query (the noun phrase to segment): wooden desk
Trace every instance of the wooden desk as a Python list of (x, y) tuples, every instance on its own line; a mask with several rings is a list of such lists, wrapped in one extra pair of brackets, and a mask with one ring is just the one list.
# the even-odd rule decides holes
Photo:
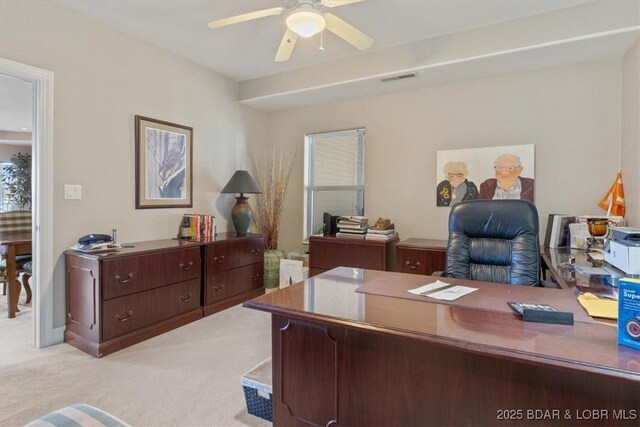
[(273, 405), (274, 425), (347, 425), (351, 426), (434, 425), (637, 425), (640, 406), (640, 352), (616, 344), (616, 329), (608, 325), (577, 321), (574, 326), (526, 323), (504, 308), (505, 299), (517, 288), (518, 298), (536, 298), (540, 291), (547, 292), (549, 304), (577, 304), (572, 290), (519, 287), (485, 282), (474, 294), (478, 306), (463, 306), (465, 296), (457, 303), (441, 304), (427, 298), (415, 300), (356, 292), (375, 283), (385, 282), (396, 293), (436, 279), (423, 276), (348, 268), (337, 268), (300, 283), (246, 302), (244, 306), (272, 313), (273, 385)]
[(13, 319), (19, 310), (17, 306), (21, 289), (21, 285), (16, 276), (16, 256), (31, 254), (32, 248), (32, 238), (31, 233), (4, 233), (0, 235), (0, 253), (5, 255), (6, 259), (7, 296), (8, 304), (8, 317)]

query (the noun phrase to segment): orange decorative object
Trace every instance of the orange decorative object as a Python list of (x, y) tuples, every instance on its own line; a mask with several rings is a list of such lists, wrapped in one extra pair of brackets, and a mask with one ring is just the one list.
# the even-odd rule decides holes
[(617, 172), (615, 181), (602, 199), (598, 205), (607, 211), (607, 215), (625, 216), (625, 208), (624, 193), (621, 172)]

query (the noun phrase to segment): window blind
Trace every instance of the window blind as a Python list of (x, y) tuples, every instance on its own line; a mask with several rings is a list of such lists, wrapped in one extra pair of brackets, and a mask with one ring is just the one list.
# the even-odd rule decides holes
[(333, 215), (364, 215), (364, 128), (343, 131), (320, 133), (307, 135), (305, 139), (305, 215), (304, 240), (310, 235), (322, 232), (323, 213), (327, 212)]

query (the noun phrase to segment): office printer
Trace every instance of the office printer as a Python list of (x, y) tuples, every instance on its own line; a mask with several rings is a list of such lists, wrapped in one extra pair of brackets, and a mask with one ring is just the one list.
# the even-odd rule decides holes
[(640, 274), (640, 228), (622, 227), (611, 227), (609, 239), (603, 250), (605, 261), (611, 264), (617, 268), (628, 274)]

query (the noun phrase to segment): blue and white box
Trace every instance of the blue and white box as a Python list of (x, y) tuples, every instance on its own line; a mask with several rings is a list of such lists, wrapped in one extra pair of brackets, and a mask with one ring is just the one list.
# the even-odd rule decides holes
[(618, 325), (618, 344), (640, 350), (640, 279), (628, 278), (624, 278), (619, 281)]

